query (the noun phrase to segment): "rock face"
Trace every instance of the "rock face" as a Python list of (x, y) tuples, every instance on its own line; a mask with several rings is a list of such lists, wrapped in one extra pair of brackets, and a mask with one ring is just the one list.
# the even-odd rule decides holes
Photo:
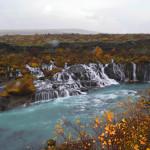
[(108, 65), (108, 66), (105, 70), (106, 73), (109, 77), (114, 79), (119, 82), (132, 81), (136, 82), (134, 81), (145, 82), (150, 81), (150, 63), (145, 63), (137, 64), (133, 63), (123, 64), (115, 64), (113, 61), (112, 63)]
[(37, 87), (37, 92), (35, 95), (35, 99), (36, 101), (45, 100), (53, 98), (68, 96), (76, 95), (81, 94), (86, 94), (83, 92), (90, 88), (95, 87), (103, 87), (108, 86), (114, 84), (118, 84), (118, 82), (113, 79), (111, 79), (105, 74), (104, 70), (106, 66), (102, 64), (92, 64), (92, 63), (87, 65), (83, 64), (74, 65), (66, 68), (63, 71), (56, 74), (55, 74), (51, 80), (43, 81), (41, 81), (39, 80), (35, 82), (35, 86)]
[(81, 64), (73, 65), (69, 67), (66, 67), (63, 71), (56, 74), (55, 74), (51, 80), (43, 81), (39, 80), (35, 82), (35, 86), (37, 87), (37, 91), (35, 95), (35, 101), (47, 100), (53, 98), (69, 96), (81, 94), (84, 94), (88, 89), (96, 87), (102, 87), (119, 84), (121, 82), (145, 82), (150, 81), (150, 63), (137, 64), (133, 63), (121, 64), (116, 64), (116, 63), (112, 61), (112, 63), (108, 64), (100, 64), (102, 63), (96, 64), (92, 63), (88, 64)]

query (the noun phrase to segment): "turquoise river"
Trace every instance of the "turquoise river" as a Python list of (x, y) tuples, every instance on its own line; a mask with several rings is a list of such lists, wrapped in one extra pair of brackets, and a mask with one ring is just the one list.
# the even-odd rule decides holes
[(30, 146), (34, 150), (40, 150), (43, 145), (47, 139), (52, 138), (55, 136), (53, 132), (54, 126), (58, 120), (64, 117), (71, 121), (76, 119), (78, 117), (82, 118), (82, 120), (86, 120), (87, 122), (92, 118), (97, 115), (101, 114), (107, 110), (116, 110), (118, 102), (127, 100), (128, 97), (131, 97), (135, 102), (139, 96), (141, 91), (145, 89), (150, 88), (150, 84), (146, 83), (141, 84), (123, 84), (102, 88), (90, 90), (86, 95), (82, 95), (62, 98), (54, 99), (47, 102), (38, 104), (34, 104), (28, 107), (22, 107), (18, 108), (8, 111), (0, 113), (0, 150), (27, 150)]

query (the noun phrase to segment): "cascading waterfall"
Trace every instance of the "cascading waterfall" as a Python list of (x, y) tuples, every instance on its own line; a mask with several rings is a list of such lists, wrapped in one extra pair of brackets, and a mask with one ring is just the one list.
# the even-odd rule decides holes
[(110, 86), (108, 85), (113, 85), (114, 84), (115, 85), (119, 83), (113, 79), (110, 79), (107, 75), (104, 70), (106, 69), (104, 68), (108, 66), (108, 64), (107, 64), (104, 66), (101, 64), (98, 65), (101, 66), (101, 74), (105, 82), (105, 85)]
[(70, 94), (68, 90), (66, 88), (65, 91), (65, 95), (66, 97), (70, 96)]
[[(99, 64), (92, 63), (88, 64), (80, 64), (69, 66), (65, 65), (64, 68), (61, 72), (56, 73), (52, 78), (52, 79), (39, 80), (35, 80), (34, 84), (37, 90), (36, 94), (35, 95), (35, 101), (48, 100), (55, 98), (69, 96), (83, 94), (90, 88), (97, 87), (102, 87), (119, 84), (119, 82), (127, 82), (132, 80), (135, 81), (149, 81), (150, 79), (150, 70), (148, 69), (144, 69), (150, 66), (150, 65), (146, 63), (145, 68), (137, 65), (134, 63), (120, 64), (116, 64), (112, 59), (112, 63), (103, 65), (104, 64), (99, 63)], [(140, 70), (142, 70), (142, 75), (139, 76)], [(29, 69), (33, 71), (31, 67)]]
[[(76, 75), (74, 72), (71, 72), (67, 71), (71, 68), (67, 67), (65, 67), (67, 68), (62, 70), (64, 71), (55, 74), (52, 79), (52, 82), (51, 80), (43, 81), (39, 81), (39, 80), (35, 82), (35, 85), (37, 89), (37, 91), (35, 95), (35, 101), (46, 100), (59, 97), (72, 96), (72, 95), (85, 94), (81, 89), (86, 88), (90, 88), (91, 84), (97, 84), (93, 86), (102, 87), (108, 86), (114, 84), (118, 84), (118, 82), (113, 79), (110, 79), (105, 73), (105, 67), (107, 67), (107, 65), (99, 64), (94, 64), (92, 63), (88, 65), (80, 65), (84, 73), (81, 73), (81, 76)], [(74, 79), (72, 78), (76, 78), (76, 80)], [(89, 83), (90, 81), (90, 85)]]
[(29, 70), (32, 75), (36, 76), (36, 78), (40, 78), (45, 76), (44, 75), (40, 68), (36, 67), (35, 68), (30, 66), (27, 64), (26, 63), (26, 68)]
[(84, 69), (85, 68), (87, 76), (88, 76), (88, 80), (91, 81), (96, 81), (97, 85), (97, 86), (102, 87), (108, 86), (114, 84), (118, 84), (118, 82), (113, 79), (111, 79), (105, 74), (104, 70), (106, 66), (103, 66), (103, 64), (97, 64), (99, 65), (95, 64), (92, 63), (90, 64), (87, 66), (88, 65), (83, 65)]
[(132, 62), (133, 70), (133, 81), (137, 81), (136, 72), (136, 64)]
[(96, 81), (98, 87), (99, 86), (104, 86), (104, 82), (103, 84), (102, 80), (98, 74), (98, 72), (95, 67), (95, 64), (89, 64), (89, 66), (85, 65), (82, 65), (86, 72), (85, 74), (89, 81)]
[(37, 87), (37, 91), (35, 95), (35, 101), (39, 101), (51, 99), (59, 97), (64, 97), (72, 95), (77, 95), (83, 93), (80, 90), (81, 85), (75, 82), (72, 78), (71, 74), (68, 73), (67, 70), (64, 69), (63, 71), (56, 74), (54, 76), (52, 80), (47, 80), (46, 82), (40, 81), (35, 82), (35, 86)]
[(120, 80), (120, 81), (124, 81), (125, 79), (124, 66), (121, 64), (116, 64), (113, 59), (112, 63), (113, 67), (113, 71), (115, 75), (119, 76)]

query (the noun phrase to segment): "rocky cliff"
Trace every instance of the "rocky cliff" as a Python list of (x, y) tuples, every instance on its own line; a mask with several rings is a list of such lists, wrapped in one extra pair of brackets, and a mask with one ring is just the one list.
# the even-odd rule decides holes
[(112, 61), (112, 63), (108, 64), (100, 64), (102, 63), (96, 64), (93, 63), (89, 64), (80, 64), (74, 65), (67, 67), (61, 72), (55, 74), (51, 80), (42, 81), (38, 80), (34, 83), (37, 88), (37, 92), (35, 95), (35, 101), (47, 100), (53, 98), (83, 94), (87, 90), (91, 88), (99, 87), (103, 87), (118, 84), (122, 82), (146, 82), (150, 81), (150, 63), (137, 64), (133, 63), (121, 64), (116, 64), (116, 63)]

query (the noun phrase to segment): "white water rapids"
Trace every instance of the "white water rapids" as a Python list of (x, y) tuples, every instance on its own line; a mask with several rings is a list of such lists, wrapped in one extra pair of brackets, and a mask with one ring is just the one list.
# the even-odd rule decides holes
[(69, 72), (70, 67), (66, 67), (63, 71), (58, 73), (54, 75), (53, 80), (54, 81), (49, 80), (43, 81), (35, 81), (35, 85), (37, 88), (38, 89), (36, 94), (35, 97), (35, 101), (39, 101), (46, 100), (58, 97), (72, 96), (73, 95), (85, 94), (86, 93), (81, 90), (83, 88), (91, 88), (91, 86), (96, 87), (102, 87), (119, 84), (118, 82), (113, 79), (110, 79), (105, 73), (105, 67), (108, 65), (90, 63), (89, 65), (81, 64), (80, 66), (84, 72), (80, 72), (80, 75), (76, 75), (74, 72), (70, 71)]
[[(132, 62), (133, 63), (125, 64), (118, 64), (114, 62), (114, 60), (109, 64), (103, 64), (99, 63), (99, 64), (94, 63), (84, 64), (78, 64), (70, 66), (68, 66), (66, 62), (65, 65), (61, 72), (56, 73), (51, 79), (46, 78), (44, 77), (44, 73), (41, 71), (45, 69), (48, 71), (50, 71), (57, 67), (51, 60), (50, 64), (44, 64), (42, 65), (42, 70), (38, 68), (34, 68), (26, 64), (26, 68), (37, 78), (34, 82), (37, 91), (35, 95), (35, 101), (42, 101), (49, 100), (54, 98), (70, 96), (76, 95), (85, 94), (88, 89), (108, 86), (115, 85), (119, 84), (119, 82), (130, 82), (128, 81), (136, 82), (140, 80), (146, 82), (150, 81), (150, 71), (149, 69), (150, 65), (145, 64), (144, 67), (136, 64)], [(40, 80), (41, 76), (45, 80)], [(139, 76), (139, 72), (140, 74), (142, 73), (143, 74)]]

